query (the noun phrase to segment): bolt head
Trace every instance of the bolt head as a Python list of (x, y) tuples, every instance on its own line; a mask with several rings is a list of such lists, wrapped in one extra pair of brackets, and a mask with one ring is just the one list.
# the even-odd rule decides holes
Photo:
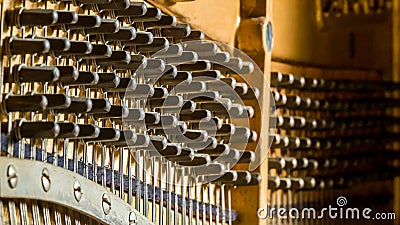
[(76, 200), (77, 201), (79, 202), (82, 198), (83, 194), (81, 189), (81, 185), (79, 181), (77, 180), (75, 180), (73, 186), (74, 192), (74, 196)]
[(137, 223), (138, 221), (137, 222), (137, 217), (135, 213), (134, 212), (130, 212), (129, 215), (129, 225), (133, 225)]
[(102, 206), (104, 214), (107, 215), (111, 212), (111, 200), (109, 196), (105, 193), (104, 193), (102, 197)]
[(42, 178), (41, 176), (42, 186), (44, 191), (47, 192), (49, 191), (51, 186), (51, 182), (48, 169), (46, 168), (45, 167), (42, 171)]
[(13, 165), (9, 165), (7, 168), (7, 173), (8, 183), (11, 188), (15, 188), (17, 186), (18, 180), (17, 172), (14, 166)]

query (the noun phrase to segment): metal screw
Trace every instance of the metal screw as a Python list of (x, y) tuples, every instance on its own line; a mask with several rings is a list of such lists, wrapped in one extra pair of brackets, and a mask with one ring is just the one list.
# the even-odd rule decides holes
[(76, 179), (73, 185), (74, 193), (74, 195), (75, 199), (79, 202), (82, 198), (83, 192), (82, 194), (81, 186), (80, 182), (77, 180)]
[(104, 214), (107, 215), (111, 212), (111, 200), (109, 196), (105, 193), (104, 193), (102, 197), (102, 206)]
[(137, 223), (138, 221), (137, 222), (137, 217), (135, 213), (134, 212), (130, 212), (129, 215), (129, 225), (133, 225)]
[(13, 165), (9, 165), (7, 169), (7, 173), (8, 183), (11, 188), (15, 188), (17, 184), (18, 179), (17, 174), (17, 172), (14, 166)]
[(42, 186), (45, 192), (48, 192), (50, 190), (51, 184), (49, 172), (47, 168), (44, 168), (42, 171), (42, 175), (41, 180), (42, 182)]
[(267, 50), (269, 53), (272, 49), (273, 43), (273, 32), (272, 25), (271, 21), (269, 21), (266, 28), (266, 33), (265, 38)]

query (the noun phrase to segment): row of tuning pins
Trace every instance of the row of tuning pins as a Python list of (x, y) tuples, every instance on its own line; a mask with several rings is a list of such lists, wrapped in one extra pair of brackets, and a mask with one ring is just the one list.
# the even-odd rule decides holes
[[(18, 28), (46, 26), (48, 30), (60, 30), (72, 34), (85, 36), (88, 40), (74, 40), (70, 38), (38, 36), (16, 37), (6, 37), (4, 51), (10, 57), (28, 54), (78, 62), (74, 66), (68, 65), (49, 66), (40, 64), (32, 66), (21, 63), (5, 68), (5, 81), (8, 86), (36, 83), (43, 85), (51, 84), (72, 89), (86, 89), (107, 94), (102, 98), (76, 96), (66, 93), (48, 94), (34, 93), (26, 95), (9, 94), (4, 96), (5, 101), (2, 109), (4, 114), (21, 112), (53, 115), (65, 118), (71, 114), (92, 118), (95, 124), (83, 124), (79, 122), (49, 121), (44, 122), (17, 120), (11, 124), (2, 124), (15, 139), (35, 139), (78, 140), (86, 146), (95, 143), (124, 155), (122, 149), (134, 148), (154, 161), (176, 168), (183, 166), (197, 166), (185, 174), (192, 174), (197, 180), (222, 187), (227, 186), (257, 185), (261, 178), (259, 174), (252, 174), (246, 171), (231, 171), (228, 164), (253, 162), (255, 157), (253, 152), (235, 149), (235, 145), (257, 141), (257, 133), (246, 127), (235, 126), (226, 121), (233, 118), (250, 118), (254, 116), (254, 108), (233, 102), (230, 98), (232, 93), (245, 100), (256, 100), (260, 91), (227, 75), (231, 73), (252, 73), (253, 65), (238, 58), (232, 57), (226, 52), (217, 52), (218, 48), (215, 44), (204, 42), (189, 43), (181, 45), (173, 43), (195, 40), (202, 40), (205, 36), (199, 31), (191, 31), (189, 25), (177, 23), (175, 17), (162, 14), (159, 9), (147, 7), (144, 3), (121, 1), (73, 1), (74, 5), (86, 6), (92, 10), (100, 12), (100, 15), (84, 15), (69, 11), (18, 8), (7, 12), (6, 19), (8, 25)], [(111, 99), (120, 97), (133, 101), (145, 102), (141, 108), (134, 108), (116, 102)], [(149, 196), (144, 195), (146, 199), (141, 203), (136, 202), (137, 208), (147, 214)], [(169, 193), (166, 201), (171, 208), (172, 186), (160, 184)], [(96, 68), (95, 72), (82, 70), (82, 66), (91, 66)], [(106, 121), (117, 126), (108, 127), (97, 121)], [(145, 126), (147, 133), (136, 132), (130, 129), (142, 130)], [(123, 184), (116, 185), (112, 183), (111, 190), (118, 186), (123, 190)], [(229, 87), (227, 91), (220, 87), (221, 82)], [(184, 145), (168, 142), (170, 138)], [(128, 125), (131, 129), (122, 128), (121, 123)], [(157, 158), (162, 155), (167, 161)], [(99, 165), (94, 159), (92, 165)], [(103, 15), (112, 19), (102, 19)], [(67, 151), (62, 157), (68, 157)], [(142, 182), (147, 183), (142, 175)], [(228, 217), (219, 215), (224, 220)], [(172, 86), (174, 91), (170, 93)]]

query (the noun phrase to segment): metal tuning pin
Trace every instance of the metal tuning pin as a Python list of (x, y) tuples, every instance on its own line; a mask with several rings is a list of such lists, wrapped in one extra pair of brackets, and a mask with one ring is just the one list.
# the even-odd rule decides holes
[(20, 122), (15, 129), (15, 134), (17, 139), (26, 138), (43, 138), (52, 139), (57, 138), (60, 132), (60, 127), (57, 123), (53, 122)]
[(131, 4), (130, 0), (112, 0), (111, 2), (103, 4), (97, 4), (96, 8), (101, 11), (118, 10), (125, 10), (129, 8)]
[(79, 72), (77, 68), (73, 66), (57, 66), (57, 68), (60, 72), (60, 77), (58, 81), (62, 83), (65, 82), (69, 82), (69, 83), (73, 82), (77, 80), (79, 76)]
[(28, 9), (21, 7), (19, 8), (14, 8), (16, 9), (6, 11), (6, 23), (10, 26), (15, 26), (19, 28), (23, 27), (24, 26), (46, 26), (51, 25), (56, 23), (58, 19), (58, 15), (56, 11), (52, 10), (44, 9), (37, 8), (39, 9)]
[(90, 99), (92, 102), (92, 108), (86, 113), (95, 114), (101, 114), (108, 113), (111, 109), (111, 103), (106, 99), (101, 98), (97, 98), (97, 99), (92, 98)]
[(48, 104), (48, 101), (46, 97), (42, 95), (6, 95), (4, 98), (3, 105), (5, 113), (12, 112), (32, 112), (41, 111), (45, 110)]
[(95, 28), (100, 26), (101, 24), (101, 20), (100, 16), (94, 15), (86, 15), (78, 14), (78, 19), (75, 23), (67, 24), (63, 24), (61, 25), (62, 29), (67, 30), (73, 30), (91, 28)]
[(51, 82), (57, 81), (60, 77), (60, 71), (56, 68), (58, 67), (50, 66), (37, 66), (31, 67), (24, 64), (16, 64), (18, 65), (14, 65), (12, 69), (12, 73), (10, 75), (10, 69), (5, 69), (4, 74), (5, 78), (5, 82), (25, 83), (38, 82), (42, 83)]
[(77, 79), (75, 80), (68, 80), (62, 81), (61, 84), (65, 86), (72, 86), (89, 85), (96, 85), (99, 81), (99, 77), (97, 73), (95, 72), (91, 72), (79, 71), (79, 74)]
[(101, 35), (100, 40), (103, 40), (107, 42), (113, 42), (128, 41), (132, 40), (136, 38), (136, 29), (133, 27), (120, 27), (120, 28), (117, 32), (113, 33), (103, 34)]
[(64, 51), (68, 51), (71, 46), (71, 42), (66, 38), (54, 37), (42, 37), (34, 36), (34, 39), (43, 39), (49, 41), (50, 45), (49, 52), (55, 52)]
[(131, 60), (131, 56), (128, 52), (124, 51), (112, 51), (110, 56), (106, 58), (101, 59), (97, 59), (96, 62), (97, 65), (103, 65), (107, 66), (115, 64), (128, 64)]
[(133, 39), (128, 41), (124, 41), (120, 43), (124, 46), (131, 46), (142, 45), (146, 45), (150, 44), (154, 41), (154, 37), (152, 33), (151, 32), (137, 31), (136, 33), (136, 37)]
[(55, 109), (54, 112), (57, 113), (77, 113), (75, 114), (85, 113), (89, 112), (92, 108), (93, 104), (91, 100), (87, 98), (71, 97), (71, 103), (69, 107), (61, 109)]
[(118, 141), (120, 137), (120, 131), (116, 129), (112, 128), (101, 127), (100, 129), (99, 127), (99, 134), (96, 138), (86, 139), (84, 140), (87, 142), (109, 142)]
[(147, 5), (143, 2), (130, 2), (130, 4), (128, 8), (121, 10), (122, 9), (117, 9), (112, 12), (115, 16), (120, 17), (139, 17), (145, 15), (147, 11)]
[(17, 55), (33, 54), (37, 54), (48, 53), (50, 49), (50, 42), (44, 39), (39, 39), (23, 38), (25, 39), (14, 37), (6, 37), (4, 41), (3, 49), (6, 54), (10, 56)]
[(111, 57), (113, 52), (111, 46), (107, 45), (99, 44), (92, 44), (92, 49), (90, 53), (82, 55), (83, 54), (76, 55), (75, 57), (79, 59), (100, 59), (109, 58)]
[(175, 16), (166, 15), (162, 15), (159, 20), (155, 21), (144, 22), (144, 26), (147, 28), (156, 28), (171, 27), (176, 26), (177, 22), (177, 20)]
[(88, 41), (70, 41), (70, 48), (66, 51), (57, 51), (52, 53), (57, 57), (62, 56), (74, 56), (90, 54), (92, 52), (93, 48), (92, 44)]
[[(167, 49), (169, 47), (169, 43), (168, 39), (164, 38), (155, 38), (152, 40), (154, 41), (149, 44), (144, 45), (140, 45), (134, 46), (136, 48), (134, 48), (137, 52), (148, 53), (155, 53), (159, 51)], [(167, 60), (166, 62), (168, 63)], [(129, 46), (128, 47), (129, 49)]]
[(118, 140), (109, 142), (108, 141), (102, 142), (102, 144), (110, 146), (125, 147), (133, 146), (134, 144), (137, 140), (137, 134), (134, 132), (130, 130), (122, 130), (124, 131), (120, 131), (120, 136)]
[(131, 21), (136, 22), (144, 22), (157, 21), (161, 19), (162, 15), (162, 13), (160, 9), (156, 8), (147, 8), (146, 12), (144, 14), (140, 15), (130, 15), (129, 17)]
[(60, 128), (60, 131), (58, 135), (57, 134), (57, 138), (75, 138), (79, 135), (80, 129), (78, 125), (74, 123), (64, 122), (60, 122), (62, 123), (57, 123)]

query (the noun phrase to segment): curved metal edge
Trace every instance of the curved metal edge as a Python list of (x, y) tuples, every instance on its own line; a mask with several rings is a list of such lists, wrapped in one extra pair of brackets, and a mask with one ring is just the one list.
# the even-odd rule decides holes
[[(75, 210), (107, 224), (132, 225), (130, 224), (145, 225), (154, 225), (149, 220), (121, 199), (101, 186), (73, 172), (42, 162), (12, 158), (0, 157), (0, 198), (11, 199), (15, 198), (22, 199), (32, 199), (49, 202), (64, 206)], [(9, 171), (10, 166), (17, 171), (15, 175), (10, 176)], [(77, 189), (76, 183), (80, 183), (80, 192), (78, 187)], [(81, 193), (81, 198), (75, 196)], [(105, 200), (104, 196), (109, 196)], [(16, 184), (11, 186), (10, 183)]]

